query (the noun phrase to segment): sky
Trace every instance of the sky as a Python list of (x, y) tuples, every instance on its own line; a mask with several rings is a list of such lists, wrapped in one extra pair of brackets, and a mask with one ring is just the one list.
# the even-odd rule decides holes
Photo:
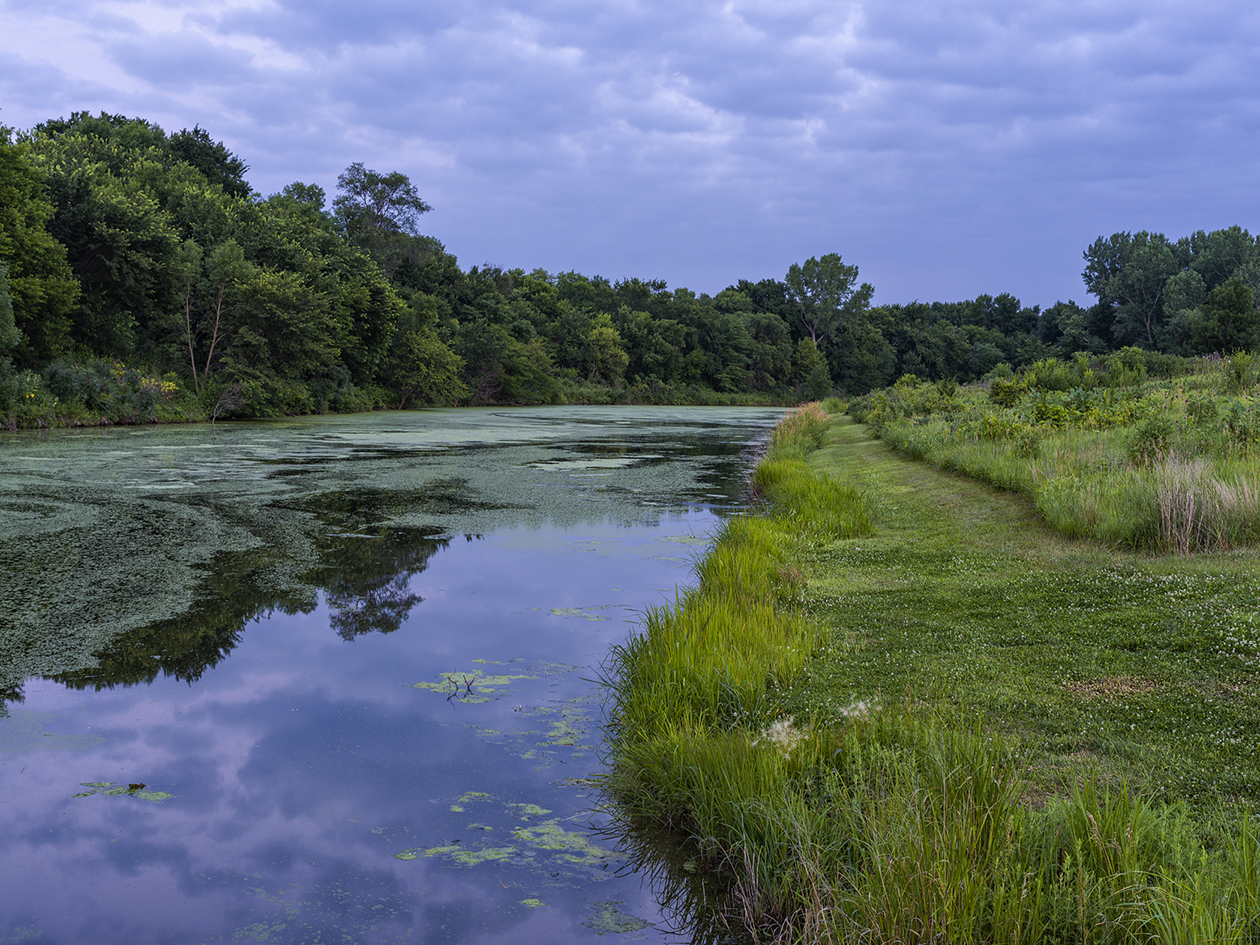
[(0, 124), (20, 129), (82, 109), (144, 117), (171, 132), (198, 124), (248, 162), (250, 185), (266, 195), (293, 181), (321, 184), (332, 196), (338, 174), (352, 163), (407, 174), (434, 210), (420, 221), (461, 263), (654, 279), (712, 294), (742, 279), (782, 278), (792, 263), (834, 252), (859, 268), (879, 303), (960, 299), (1006, 292), (1043, 307), (1068, 297), (1085, 303), (1082, 251), (1099, 235), (1146, 229), (1176, 237), (1237, 224), (1253, 230), (1260, 193), (1260, 6), (1249, 0), (685, 0), (233, 0), (217, 3), (170, 0), (0, 0)]

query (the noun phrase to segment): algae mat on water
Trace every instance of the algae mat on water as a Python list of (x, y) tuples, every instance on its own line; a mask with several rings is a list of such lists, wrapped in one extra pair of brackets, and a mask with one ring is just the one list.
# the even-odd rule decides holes
[(911, 702), (946, 703), (981, 715), (987, 724), (1019, 739), (1036, 791), (1057, 793), (1087, 769), (1156, 797), (1211, 805), (1221, 797), (1260, 800), (1260, 558), (1255, 551), (1157, 559), (1060, 538), (1042, 526), (1028, 501), (903, 457), (847, 418), (836, 418), (811, 463), (819, 470), (844, 475), (868, 490), (877, 509), (874, 535), (816, 546), (803, 564), (808, 582), (800, 606), (828, 629), (826, 644), (786, 703), (796, 718), (839, 719), (858, 700), (890, 707)]
[(556, 407), (409, 411), (243, 423), (16, 433), (0, 436), (0, 570), (7, 582), (0, 603), (0, 717), (27, 677), (61, 675), (69, 685), (93, 686), (147, 682), (161, 674), (192, 680), (236, 646), (242, 628), (262, 612), (310, 612), (324, 591), (340, 611), (333, 628), (344, 637), (396, 629), (419, 599), (390, 588), (400, 575), (415, 576), (457, 535), (484, 535), (510, 526), (537, 529), (603, 521), (644, 522), (698, 505), (737, 502), (740, 458), (751, 434), (780, 413), (776, 410)]

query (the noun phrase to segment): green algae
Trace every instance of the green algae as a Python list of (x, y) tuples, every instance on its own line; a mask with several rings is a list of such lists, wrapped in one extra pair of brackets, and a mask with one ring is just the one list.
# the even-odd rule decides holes
[(585, 712), (573, 706), (562, 706), (559, 711), (559, 718), (550, 722), (550, 727), (545, 739), (537, 744), (549, 746), (564, 746), (571, 747), (576, 745), (590, 732), (590, 720)]
[(624, 904), (618, 900), (592, 903), (590, 918), (581, 924), (601, 934), (622, 934), (641, 931), (651, 926), (651, 923), (621, 911), (618, 907)]
[(525, 819), (544, 816), (552, 811), (531, 803), (507, 803), (507, 807), (516, 811), (518, 816)]
[(596, 621), (606, 621), (611, 619), (607, 616), (591, 614), (589, 611), (604, 608), (552, 608), (549, 613), (559, 616), (577, 616), (587, 620)]
[[(71, 674), (86, 686), (112, 681), (94, 676), (102, 652), (125, 634), (178, 618), (219, 627), (227, 650), (255, 613), (271, 609), (306, 612), (314, 607), (340, 545), (380, 543), (390, 528), (432, 536), (485, 535), (512, 526), (561, 529), (588, 522), (642, 522), (713, 500), (710, 480), (780, 409), (580, 406), (497, 411), (471, 409), (372, 414), (252, 423), (93, 430), (55, 435), (7, 433), (0, 461), (0, 567), (7, 579), (0, 623), (0, 701), (16, 701), (25, 678)], [(249, 586), (257, 601), (248, 608), (215, 589)], [(616, 486), (590, 470), (616, 474)], [(182, 671), (192, 680), (205, 661)], [(166, 673), (166, 660), (149, 660)]]
[(521, 900), (521, 904), (528, 908), (533, 909), (544, 906), (547, 904), (536, 898), (529, 898)]
[(491, 795), (485, 792), (467, 792), (451, 805), (450, 810), (453, 812), (462, 812), (466, 810), (463, 805), (478, 801), (484, 801), (490, 799)]
[[(509, 825), (512, 847), (504, 843), (505, 837), (495, 842), (488, 837), (468, 843), (458, 839), (429, 848), (411, 847), (392, 855), (397, 859), (407, 861), (426, 857), (442, 859), (455, 866), (469, 867), (488, 862), (510, 862), (519, 867), (545, 871), (550, 881), (561, 875), (581, 876), (591, 880), (593, 870), (605, 878), (608, 874), (592, 868), (606, 866), (621, 859), (619, 855), (590, 841), (585, 831), (564, 829), (565, 818), (538, 820), (554, 812), (533, 802), (499, 801), (500, 811), (518, 822), (515, 826)], [(464, 812), (466, 803), (494, 803), (494, 797), (486, 792), (466, 792), (449, 808), (454, 812)], [(466, 829), (489, 834), (495, 830), (493, 824), (472, 821)]]
[(605, 864), (615, 858), (609, 851), (590, 842), (582, 832), (564, 830), (556, 818), (534, 826), (514, 828), (512, 836), (533, 848), (562, 854), (562, 859), (574, 864), (591, 866)]
[[(455, 864), (466, 867), (473, 867), (485, 862), (495, 862), (505, 860), (518, 855), (519, 851), (514, 847), (466, 847), (458, 843), (453, 843), (448, 845), (429, 848), (422, 851), (426, 857), (443, 857)], [(415, 853), (413, 849), (406, 853)], [(399, 859), (405, 857), (396, 854)]]
[(537, 676), (525, 674), (513, 675), (506, 674), (492, 675), (477, 669), (469, 671), (454, 671), (440, 674), (440, 680), (436, 682), (421, 682), (414, 684), (414, 688), (429, 690), (453, 696), (464, 696), (463, 701), (472, 703), (489, 701), (489, 697), (498, 693), (498, 691), (516, 681), (537, 679)]
[(108, 796), (127, 796), (155, 803), (161, 802), (172, 797), (171, 793), (167, 792), (146, 790), (144, 785), (116, 785), (112, 782), (84, 782), (80, 785), (91, 790), (72, 794), (73, 798), (82, 798), (95, 795)]

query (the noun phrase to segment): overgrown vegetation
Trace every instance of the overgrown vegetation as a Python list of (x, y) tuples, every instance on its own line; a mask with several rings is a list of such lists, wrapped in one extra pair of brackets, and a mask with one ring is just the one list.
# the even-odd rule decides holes
[[(1143, 561), (1095, 546), (1069, 544), (1042, 530), (1014, 499), (901, 459), (851, 423), (810, 407), (783, 422), (753, 480), (764, 501), (756, 513), (729, 523), (697, 570), (698, 585), (649, 615), (643, 633), (615, 652), (611, 665), (608, 794), (670, 909), (702, 941), (729, 927), (777, 941), (877, 943), (1255, 942), (1260, 936), (1260, 835), (1249, 812), (1260, 790), (1255, 735), (1258, 637), (1251, 608), (1257, 589), (1253, 559)], [(814, 482), (829, 488), (831, 530), (793, 511)], [(961, 392), (908, 383), (891, 395), (949, 400)]]
[[(1260, 338), (1260, 244), (1238, 226), (1171, 242), (1160, 234), (1114, 234), (1085, 250), (1085, 286), (1098, 302), (1087, 309), (1069, 300), (1042, 310), (1005, 293), (956, 302), (872, 305), (874, 288), (831, 252), (790, 267), (783, 279), (741, 280), (712, 296), (656, 281), (459, 264), (419, 223), (430, 207), (406, 175), (352, 164), (341, 176), (331, 201), (320, 186), (297, 181), (266, 197), (251, 190), (245, 162), (199, 127), (170, 134), (144, 119), (80, 112), (19, 133), (0, 127), (0, 426), (264, 416), (436, 405), (595, 403), (787, 404), (879, 389), (905, 373), (956, 384), (1080, 352), (1095, 356), (1132, 343), (1166, 357), (1254, 346)], [(167, 411), (102, 413), (81, 399), (61, 397), (44, 384), (52, 362), (87, 368), (104, 360), (178, 387)]]
[(1091, 538), (1115, 545), (1163, 553), (1229, 549), (1260, 540), (1260, 403), (1257, 393), (1257, 356), (1240, 351), (1225, 359), (1179, 359), (1128, 348), (1106, 358), (1077, 357), (1072, 363), (1046, 358), (1018, 374), (996, 375), (987, 385), (948, 392), (907, 375), (891, 388), (854, 400), (849, 412), (908, 455), (1028, 495), (1048, 525), (1067, 536)]

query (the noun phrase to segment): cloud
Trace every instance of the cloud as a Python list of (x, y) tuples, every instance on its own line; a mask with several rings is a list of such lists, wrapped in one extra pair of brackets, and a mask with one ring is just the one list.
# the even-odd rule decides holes
[[(1079, 250), (1100, 232), (1147, 227), (1174, 231), (1246, 221), (1258, 193), (1251, 170), (1260, 110), (1251, 80), (1260, 64), (1260, 20), (1250, 5), (1224, 0), (1197, 5), (1191, 17), (1182, 3), (1100, 0), (1090, 3), (919, 0), (913, 3), (729, 0), (681, 5), (658, 0), (470, 0), (456, 4), (243, 2), (211, 10), (185, 3), (47, 4), (9, 3), (0, 16), (24, 68), (0, 74), (6, 121), (28, 124), (81, 106), (139, 113), (176, 128), (201, 123), (248, 159), (259, 190), (274, 191), (295, 178), (331, 186), (350, 161), (408, 172), (434, 206), (433, 232), (468, 261), (652, 276), (713, 292), (740, 277), (781, 276), (790, 261), (840, 250), (875, 281), (880, 298), (938, 298), (1010, 290), (1043, 304), (1079, 291)], [(59, 58), (46, 36), (54, 27), (85, 51), (77, 68)]]

